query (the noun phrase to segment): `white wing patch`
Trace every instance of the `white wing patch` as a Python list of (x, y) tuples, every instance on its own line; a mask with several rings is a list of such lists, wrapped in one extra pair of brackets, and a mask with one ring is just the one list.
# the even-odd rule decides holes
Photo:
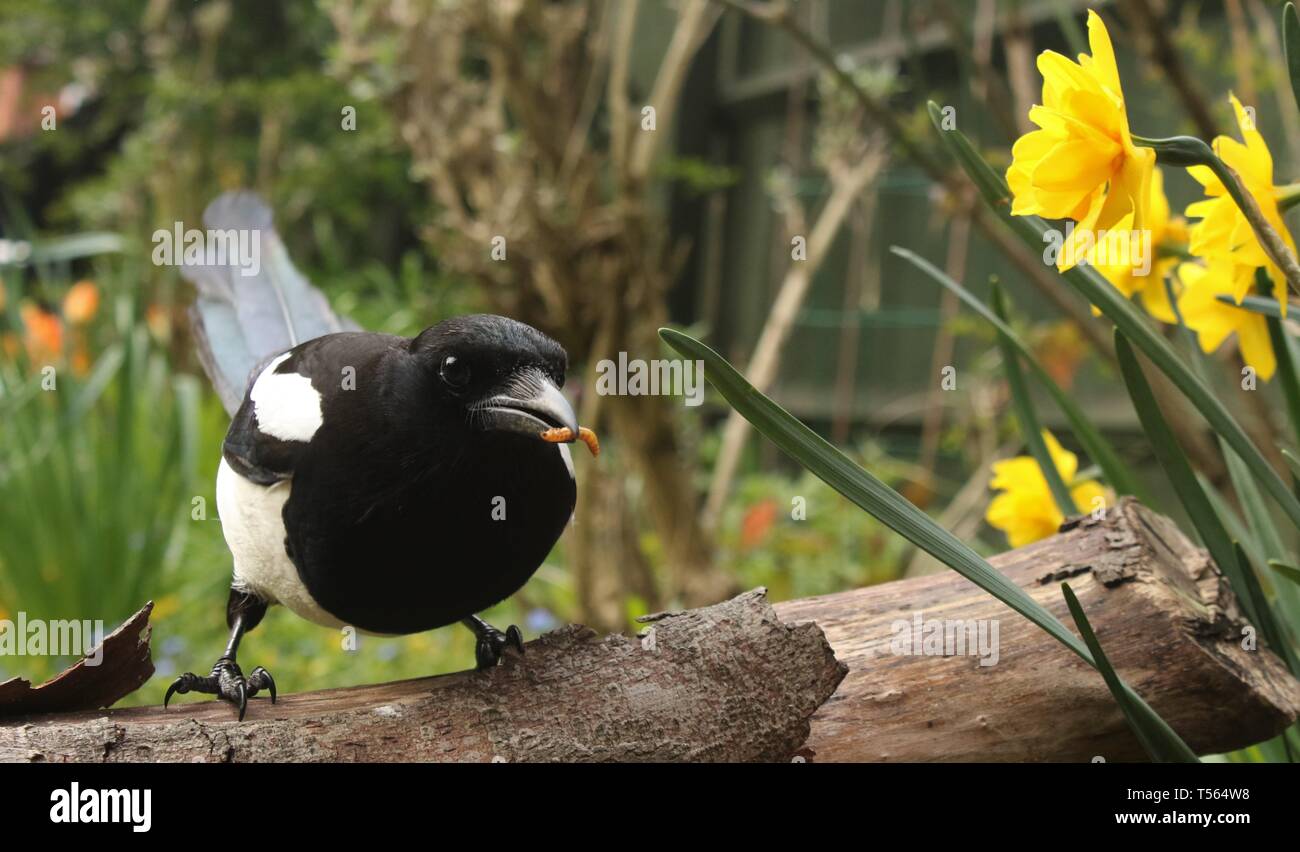
[(278, 374), (274, 371), (291, 354), (287, 352), (275, 359), (261, 372), (250, 393), (259, 432), (281, 440), (305, 442), (310, 441), (322, 423), (321, 398), (308, 377), (295, 373)]

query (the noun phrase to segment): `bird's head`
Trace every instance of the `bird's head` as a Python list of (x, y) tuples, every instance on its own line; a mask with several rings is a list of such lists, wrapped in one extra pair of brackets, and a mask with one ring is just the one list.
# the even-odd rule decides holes
[(529, 325), (502, 316), (481, 314), (451, 318), (424, 331), (411, 342), (411, 352), (422, 362), (441, 407), (461, 411), (469, 428), (488, 433), (512, 433), (537, 438), (548, 429), (569, 428), (575, 436), (578, 432), (577, 415), (561, 391), (567, 368), (567, 353), (557, 342)]

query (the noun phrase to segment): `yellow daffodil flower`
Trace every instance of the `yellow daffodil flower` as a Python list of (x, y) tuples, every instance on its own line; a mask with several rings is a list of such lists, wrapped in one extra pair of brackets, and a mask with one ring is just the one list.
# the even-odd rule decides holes
[[(1160, 257), (1161, 247), (1186, 246), (1189, 238), (1185, 221), (1179, 217), (1172, 217), (1169, 203), (1163, 189), (1162, 172), (1155, 168), (1150, 183), (1145, 233), (1131, 229), (1132, 213), (1127, 216), (1088, 252), (1088, 262), (1128, 298), (1140, 293), (1144, 307), (1155, 319), (1172, 324), (1177, 322), (1169, 300), (1164, 279), (1179, 263), (1179, 256), (1171, 254)], [(1094, 315), (1101, 313), (1094, 307)]]
[(1082, 241), (1125, 222), (1128, 229), (1144, 229), (1156, 152), (1136, 146), (1132, 140), (1112, 44), (1101, 17), (1090, 11), (1088, 25), (1091, 56), (1081, 53), (1078, 64), (1053, 51), (1043, 51), (1036, 64), (1044, 80), (1041, 105), (1033, 106), (1028, 118), (1040, 128), (1021, 137), (1013, 147), (1013, 162), (1006, 175), (1013, 197), (1012, 214), (1074, 219), (1078, 223), (1059, 255), (1058, 268), (1067, 270), (1085, 255), (1086, 246)]
[(1243, 360), (1254, 369), (1258, 377), (1266, 381), (1275, 373), (1276, 361), (1265, 317), (1257, 313), (1223, 303), (1216, 298), (1219, 294), (1233, 294), (1238, 291), (1242, 277), (1253, 278), (1255, 267), (1235, 266), (1229, 260), (1212, 259), (1207, 267), (1187, 262), (1179, 266), (1177, 273), (1182, 285), (1178, 305), (1187, 326), (1197, 333), (1201, 348), (1207, 353), (1214, 352), (1231, 334), (1236, 333)]
[[(1281, 270), (1272, 262), (1258, 241), (1250, 225), (1214, 173), (1207, 166), (1192, 166), (1187, 171), (1203, 186), (1208, 197), (1189, 205), (1185, 211), (1188, 216), (1201, 219), (1191, 228), (1190, 253), (1207, 259), (1212, 267), (1217, 267), (1216, 261), (1224, 261), (1233, 267), (1231, 278), (1233, 285), (1229, 292), (1238, 304), (1254, 285), (1253, 269), (1264, 266), (1279, 293), (1286, 294), (1286, 279)], [(1254, 198), (1267, 221), (1279, 234), (1292, 252), (1296, 253), (1296, 246), (1282, 219), (1278, 199), (1284, 188), (1273, 186), (1273, 162), (1268, 147), (1249, 115), (1234, 94), (1231, 101), (1244, 144), (1228, 136), (1218, 136), (1213, 143), (1214, 152), (1238, 174), (1245, 189)], [(1282, 310), (1286, 309), (1286, 298), (1281, 298)]]
[[(1047, 482), (1035, 459), (1030, 456), (1021, 456), (993, 463), (990, 487), (1001, 492), (990, 502), (985, 518), (990, 525), (1004, 532), (1014, 549), (1055, 534), (1065, 518), (1056, 505)], [(1062, 480), (1070, 486), (1071, 495), (1080, 511), (1089, 512), (1096, 508), (1095, 500), (1099, 498), (1109, 506), (1105, 489), (1095, 480), (1073, 482), (1078, 470), (1078, 456), (1065, 450), (1048, 430), (1043, 430), (1043, 437), (1053, 462)]]

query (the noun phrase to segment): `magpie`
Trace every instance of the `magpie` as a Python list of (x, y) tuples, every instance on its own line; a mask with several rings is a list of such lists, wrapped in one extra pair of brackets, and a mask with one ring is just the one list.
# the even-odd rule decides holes
[(259, 230), (263, 264), (255, 274), (214, 262), (183, 271), (200, 292), (192, 314), (202, 363), (234, 417), (225, 438), (216, 480), (217, 507), (225, 539), (233, 557), (233, 578), (225, 612), (231, 638), (208, 675), (181, 674), (166, 691), (164, 706), (175, 693), (204, 692), (234, 703), (242, 721), (249, 698), (265, 690), (275, 702), (276, 682), (262, 666), (244, 676), (236, 660), (240, 641), (277, 604), (315, 624), (385, 635), (417, 633), (459, 622), (475, 633), (477, 667), (495, 666), (508, 646), (523, 651), (522, 633), (514, 626), (503, 632), (476, 616), (521, 588), (542, 563), (572, 517), (576, 501), (574, 471), (568, 445), (580, 432), (574, 411), (562, 393), (568, 359), (561, 345), (529, 325), (498, 315), (471, 315), (447, 319), (410, 338), (366, 332), (333, 315), (323, 297), (293, 269), (261, 198), (244, 192), (221, 195), (204, 214), (209, 229), (252, 228)]

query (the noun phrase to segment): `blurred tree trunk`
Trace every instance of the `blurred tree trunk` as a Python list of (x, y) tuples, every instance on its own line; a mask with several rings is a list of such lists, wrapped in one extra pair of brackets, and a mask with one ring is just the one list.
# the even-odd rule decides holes
[[(393, 78), (368, 81), (386, 88), (418, 173), (438, 206), (427, 236), (445, 266), (479, 283), (490, 308), (532, 324), (563, 343), (574, 365), (591, 371), (601, 359), (661, 357), (657, 329), (668, 320), (666, 297), (680, 267), (681, 251), (670, 241), (662, 200), (648, 179), (662, 145), (671, 139), (673, 114), (691, 61), (719, 15), (706, 0), (682, 0), (649, 97), (637, 104), (629, 93), (630, 56), (637, 29), (638, 3), (525, 0), (508, 3), (358, 0), (333, 6), (330, 14), (340, 35), (341, 74), (358, 77), (390, 62)], [(658, 598), (693, 605), (715, 601), (732, 589), (726, 574), (712, 564), (712, 544), (700, 522), (698, 499), (675, 419), (674, 399), (643, 396), (580, 399), (584, 424), (602, 432), (614, 458), (624, 458), (634, 477), (601, 475), (582, 491), (571, 548), (583, 620), (607, 628), (622, 626), (622, 601), (633, 594), (653, 606)], [(614, 500), (610, 488), (642, 485), (646, 517), (660, 543), (667, 578), (662, 589), (645, 588), (645, 571), (624, 568), (647, 565), (629, 495)], [(593, 465), (581, 464), (580, 477), (593, 477)], [(578, 395), (595, 388), (590, 375)]]

